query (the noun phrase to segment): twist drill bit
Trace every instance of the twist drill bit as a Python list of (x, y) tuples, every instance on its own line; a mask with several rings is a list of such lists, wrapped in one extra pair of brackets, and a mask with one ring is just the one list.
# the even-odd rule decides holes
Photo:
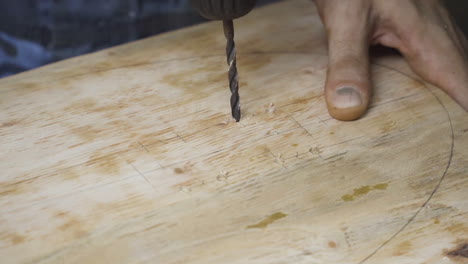
[(227, 42), (226, 46), (226, 50), (228, 69), (228, 75), (229, 85), (231, 93), (231, 97), (230, 101), (231, 105), (231, 113), (233, 118), (239, 123), (241, 115), (240, 106), (239, 86), (238, 79), (238, 75), (236, 61), (236, 51), (234, 39), (234, 28), (232, 20), (223, 20), (223, 24), (224, 32)]
[(234, 40), (234, 31), (233, 20), (241, 17), (249, 13), (255, 7), (256, 0), (191, 0), (193, 6), (200, 14), (202, 16), (208, 19), (215, 20), (222, 20), (223, 22), (224, 33), (227, 40), (226, 52), (228, 67), (229, 65), (228, 74), (229, 85), (231, 92), (231, 107), (232, 117), (238, 122), (241, 117), (239, 95), (238, 75), (236, 61), (236, 50)]

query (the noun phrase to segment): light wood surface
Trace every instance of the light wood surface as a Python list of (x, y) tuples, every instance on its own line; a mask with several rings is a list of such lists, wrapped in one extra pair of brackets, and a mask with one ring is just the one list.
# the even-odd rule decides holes
[(311, 0), (292, 0), (260, 8), (235, 22), (243, 118), (239, 124), (229, 119), (229, 94), (224, 52), (225, 42), (220, 22), (208, 23), (58, 63), (0, 80), (0, 263), (7, 263), (397, 263), (468, 263), (457, 248), (468, 243), (468, 115), (448, 97), (435, 87), (427, 87), (414, 76), (401, 58), (394, 56), (375, 57), (372, 66), (375, 89), (372, 106), (365, 117), (355, 122), (340, 122), (329, 118), (322, 98), (327, 60), (326, 43), (322, 26)]

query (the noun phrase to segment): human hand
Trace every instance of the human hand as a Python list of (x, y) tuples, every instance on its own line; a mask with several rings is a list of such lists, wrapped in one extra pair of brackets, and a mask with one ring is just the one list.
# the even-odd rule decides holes
[(330, 116), (340, 120), (354, 120), (360, 118), (367, 110), (372, 90), (369, 66), (368, 46), (378, 44), (399, 50), (415, 73), (419, 75), (423, 80), (439, 87), (452, 97), (464, 110), (468, 112), (468, 41), (452, 19), (441, 2), (436, 0), (314, 0), (326, 29), (328, 37), (329, 55), (329, 63), (325, 88), (325, 96)]

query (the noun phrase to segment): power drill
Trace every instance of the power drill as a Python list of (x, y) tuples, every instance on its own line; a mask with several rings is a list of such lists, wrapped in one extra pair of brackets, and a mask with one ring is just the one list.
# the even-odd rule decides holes
[(204, 17), (211, 20), (223, 20), (224, 33), (227, 41), (226, 51), (228, 68), (228, 77), (231, 94), (231, 110), (232, 116), (238, 123), (241, 116), (238, 77), (236, 62), (236, 52), (234, 38), (234, 29), (233, 20), (243, 16), (250, 12), (255, 7), (256, 0), (191, 0), (193, 7)]

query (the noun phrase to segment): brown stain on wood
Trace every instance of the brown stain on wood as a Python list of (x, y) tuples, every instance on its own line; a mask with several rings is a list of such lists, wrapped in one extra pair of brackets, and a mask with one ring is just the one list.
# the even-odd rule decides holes
[(254, 228), (258, 228), (262, 229), (267, 227), (269, 225), (278, 220), (287, 216), (287, 214), (280, 212), (278, 212), (271, 215), (270, 215), (260, 222), (256, 224), (247, 226), (246, 228), (249, 229)]
[(65, 180), (69, 180), (71, 181), (79, 179), (81, 176), (79, 172), (76, 172), (74, 168), (69, 168), (71, 169), (65, 170), (62, 174), (62, 178)]
[(12, 245), (16, 245), (21, 243), (25, 241), (26, 239), (26, 237), (17, 233), (11, 233), (7, 232), (7, 233), (0, 234), (0, 241), (7, 242), (5, 241), (9, 241)]
[(248, 72), (256, 71), (266, 66), (271, 64), (272, 60), (270, 54), (254, 54), (256, 55), (252, 55), (244, 57), (240, 54), (239, 57), (238, 65), (243, 65), (237, 67), (242, 67), (242, 70)]
[(155, 224), (145, 228), (142, 232), (147, 232), (152, 230), (155, 229), (162, 227), (167, 224), (163, 223), (157, 223), (159, 224)]
[[(171, 128), (167, 128), (159, 130), (158, 131), (140, 135), (137, 139), (140, 142), (144, 145), (148, 146), (149, 145), (157, 143), (165, 143), (175, 139), (180, 140), (174, 132), (172, 126)], [(163, 137), (166, 140), (162, 140)]]
[(88, 142), (93, 141), (98, 138), (101, 131), (96, 129), (93, 127), (89, 125), (84, 125), (86, 126), (75, 127), (77, 128), (72, 128), (70, 132), (75, 135), (79, 137), (81, 139)]
[(112, 158), (107, 158), (102, 160), (102, 162), (99, 162), (97, 166), (98, 171), (104, 174), (113, 174), (117, 175), (120, 171), (120, 168), (121, 164), (116, 159), (111, 157)]
[(382, 184), (377, 184), (371, 187), (374, 189), (377, 190), (386, 190), (388, 186), (388, 183), (380, 183)]
[(445, 230), (455, 235), (458, 235), (462, 233), (468, 233), (468, 229), (466, 225), (463, 223), (456, 223), (458, 224), (454, 224), (445, 228)]
[(384, 133), (388, 133), (395, 129), (396, 127), (396, 122), (394, 121), (389, 121), (385, 123), (384, 124), (381, 128), (381, 132)]
[(69, 212), (65, 211), (58, 211), (54, 213), (54, 217), (61, 218), (67, 217), (69, 216)]
[(191, 171), (194, 165), (190, 162), (186, 162), (183, 167), (177, 167), (173, 169), (174, 173), (179, 174), (187, 173)]
[(129, 105), (123, 102), (119, 101), (112, 104), (100, 104), (93, 98), (87, 98), (78, 100), (73, 103), (69, 106), (65, 107), (63, 110), (72, 114), (83, 114), (98, 113), (107, 118), (114, 118), (118, 117), (121, 110), (127, 108)]
[(15, 235), (12, 235), (11, 240), (14, 245), (21, 243), (25, 240), (25, 237), (21, 235), (17, 234), (13, 234)]
[(370, 186), (364, 186), (354, 189), (353, 193), (342, 196), (342, 200), (345, 201), (351, 201), (355, 200), (355, 198), (366, 194), (370, 192), (371, 190)]
[(11, 120), (6, 122), (5, 122), (1, 124), (0, 123), (0, 128), (5, 128), (14, 126), (20, 123), (18, 122), (20, 121), (15, 120)]
[(57, 227), (58, 230), (72, 234), (74, 238), (78, 238), (81, 237), (87, 233), (85, 229), (84, 224), (75, 217), (70, 214), (72, 213), (65, 211), (58, 211), (53, 214), (53, 216), (62, 220), (63, 220), (63, 223)]
[(81, 226), (81, 222), (73, 218), (70, 218), (70, 219), (58, 227), (58, 229), (62, 231), (66, 231), (72, 229), (76, 229), (76, 228)]
[(413, 246), (411, 242), (407, 240), (408, 241), (404, 241), (397, 245), (393, 253), (394, 256), (400, 256), (408, 254), (412, 249), (412, 245)]
[[(93, 123), (92, 125), (88, 124), (89, 125), (76, 126), (69, 124), (65, 123), (64, 126), (68, 128), (68, 132), (64, 133), (66, 135), (70, 134), (74, 135), (81, 140), (75, 144), (69, 146), (66, 148), (71, 149), (85, 145), (88, 143), (94, 142), (98, 140), (104, 139), (106, 140), (113, 137), (121, 138), (119, 142), (109, 146), (111, 147), (116, 146), (120, 144), (128, 144), (128, 142), (135, 142), (135, 138), (139, 136), (138, 131), (140, 129), (132, 127), (130, 123), (123, 120), (115, 119), (111, 119), (103, 116), (104, 120)], [(114, 111), (110, 111), (110, 113), (119, 114)], [(92, 108), (90, 111), (94, 111)]]
[(373, 190), (386, 190), (388, 186), (388, 183), (381, 183), (379, 184), (378, 184), (371, 186), (368, 185), (362, 186), (353, 190), (353, 193), (344, 195), (342, 196), (342, 200), (346, 202), (352, 201), (356, 200), (355, 199), (367, 194)]
[(329, 241), (328, 244), (329, 247), (332, 248), (336, 248), (337, 246), (336, 242), (332, 241)]
[(47, 85), (45, 86), (38, 82), (39, 83), (27, 82), (21, 82), (16, 85), (16, 90), (20, 96), (25, 95), (29, 95), (33, 93), (37, 92), (44, 89), (48, 89), (52, 88), (51, 86)]
[(191, 70), (187, 70), (182, 72), (167, 74), (163, 76), (161, 81), (169, 86), (183, 89), (191, 94), (203, 95), (200, 91), (200, 89), (193, 89), (197, 87), (216, 84), (220, 84), (227, 81), (226, 72), (221, 70), (221, 64), (212, 63), (214, 64), (207, 64), (197, 68)]
[(146, 211), (151, 209), (157, 201), (152, 199), (148, 199), (142, 194), (128, 191), (135, 187), (129, 184), (125, 184), (121, 186), (122, 190), (125, 194), (123, 198), (109, 202), (98, 202), (93, 205), (93, 214), (99, 218), (106, 215), (116, 215), (123, 216), (131, 214), (136, 210), (142, 210)]
[(453, 261), (459, 263), (468, 263), (468, 239), (459, 239), (454, 242), (457, 246), (449, 250), (445, 249), (442, 254), (448, 257)]
[(31, 181), (20, 181), (22, 182), (7, 183), (9, 182), (0, 183), (0, 198), (1, 196), (14, 195), (18, 195), (23, 194), (28, 192), (32, 192), (33, 188)]
[(69, 106), (65, 107), (64, 110), (68, 112), (83, 111), (88, 111), (95, 107), (97, 104), (96, 100), (92, 98), (88, 98), (80, 100), (79, 100)]
[(110, 174), (117, 175), (120, 171), (122, 166), (124, 165), (122, 161), (118, 158), (116, 154), (112, 154), (104, 155), (99, 151), (97, 151), (90, 156), (88, 160), (85, 164), (85, 166), (89, 166), (96, 169), (96, 171), (100, 173), (109, 175)]
[[(162, 82), (171, 86), (183, 89), (191, 94), (198, 93), (196, 94), (201, 94), (200, 90), (194, 88), (202, 86), (211, 85), (215, 84), (216, 85), (222, 84), (223, 85), (228, 85), (228, 80), (225, 69), (225, 60), (220, 58), (219, 63), (208, 63), (199, 67), (190, 70), (182, 71), (172, 74), (167, 74), (162, 78)], [(239, 67), (242, 67), (242, 70), (250, 72), (255, 71), (271, 63), (271, 56), (267, 55), (258, 55), (254, 56), (248, 56), (239, 61), (238, 62)], [(242, 66), (240, 66), (241, 62)]]
[(300, 98), (295, 98), (291, 99), (288, 103), (288, 105), (296, 105), (298, 106), (307, 105), (311, 100), (317, 98), (315, 97), (298, 97)]
[(85, 145), (87, 142), (80, 142), (82, 143), (75, 144), (68, 147), (68, 149), (71, 149)]
[(118, 103), (110, 105), (106, 105), (97, 107), (91, 110), (93, 111), (101, 113), (103, 113), (103, 116), (109, 118), (115, 118), (119, 116), (120, 115), (120, 111), (128, 107), (128, 105), (121, 102), (118, 102)]

